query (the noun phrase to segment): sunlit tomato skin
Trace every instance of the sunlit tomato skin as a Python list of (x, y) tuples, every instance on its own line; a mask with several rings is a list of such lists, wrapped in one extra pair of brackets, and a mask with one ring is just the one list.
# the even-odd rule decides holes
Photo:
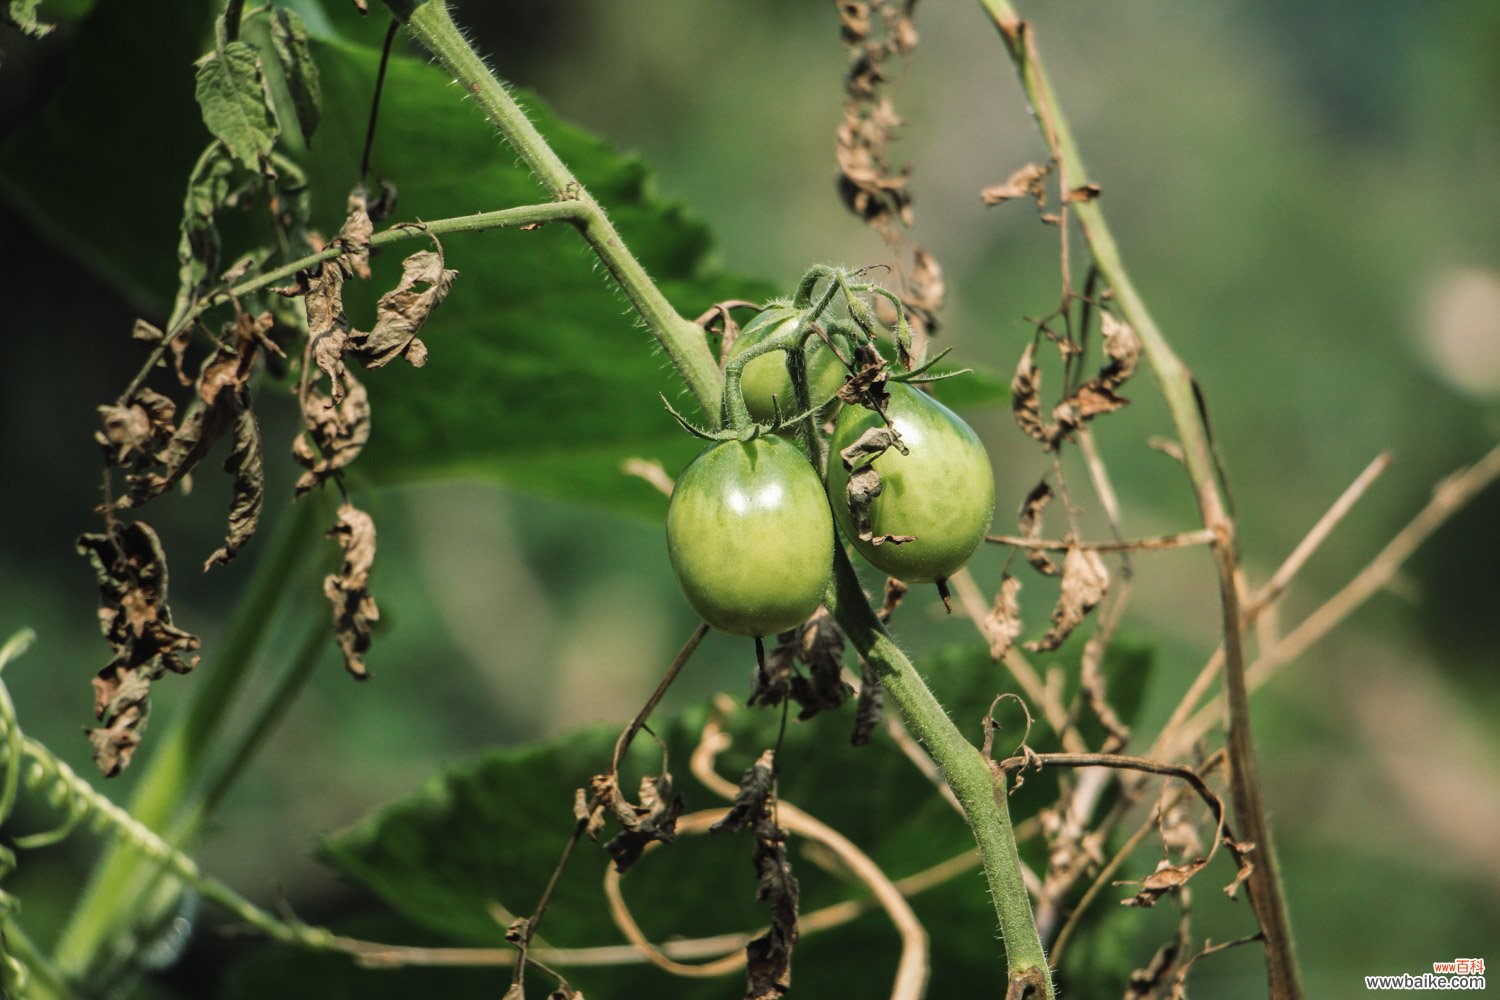
[(769, 435), (746, 442), (731, 441), (711, 445), (689, 464), (676, 482), (666, 519), (669, 557), (688, 602), (706, 622), (726, 633), (749, 636), (772, 636), (805, 622), (820, 606), (830, 579), (834, 539), (832, 517), (820, 478), (801, 451), (788, 440)]
[[(797, 411), (795, 395), (786, 366), (786, 351), (771, 351), (748, 362), (742, 372), (741, 391), (751, 418), (759, 423), (767, 423), (774, 418), (773, 396), (782, 417), (793, 416)], [(811, 402), (816, 403), (829, 399), (842, 386), (845, 376), (844, 366), (822, 340), (815, 335), (805, 348)], [(731, 359), (771, 337), (792, 332), (798, 319), (797, 311), (785, 306), (771, 306), (764, 310), (745, 326), (730, 348)]]
[(827, 489), (842, 532), (869, 564), (910, 584), (943, 581), (963, 566), (983, 540), (993, 514), (994, 488), (989, 457), (972, 429), (947, 407), (907, 384), (891, 383), (887, 413), (910, 453), (905, 455), (892, 447), (873, 462), (883, 488), (870, 507), (873, 534), (915, 536), (915, 540), (898, 545), (888, 542), (877, 545), (858, 540), (845, 492), (849, 475), (837, 453), (855, 442), (866, 429), (883, 425), (877, 413), (861, 407), (845, 407), (836, 424), (829, 455)]

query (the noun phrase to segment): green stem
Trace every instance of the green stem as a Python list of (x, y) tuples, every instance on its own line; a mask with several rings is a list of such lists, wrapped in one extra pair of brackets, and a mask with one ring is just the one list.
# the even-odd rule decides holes
[(579, 229), (666, 353), (702, 409), (710, 419), (719, 414), (722, 383), (718, 367), (701, 330), (674, 309), (624, 243), (604, 211), (544, 139), (505, 88), (455, 26), (443, 0), (427, 0), (421, 3), (393, 2), (388, 5), (402, 19), (415, 39), (471, 94), (493, 124), (555, 199), (577, 203), (585, 219)]
[(982, 864), (996, 909), (1005, 946), (1008, 972), (1013, 982), (1035, 976), (1045, 1000), (1053, 997), (1045, 956), (1022, 877), (1019, 856), (1003, 787), (998, 789), (994, 775), (977, 748), (964, 737), (897, 644), (889, 636), (873, 610), (844, 551), (841, 546), (835, 551), (835, 576), (829, 608), (853, 644), (878, 675), (888, 696), (896, 705), (908, 729), (927, 747), (950, 788), (963, 806), (980, 851)]
[[(162, 832), (169, 843), (177, 847), (191, 838), (204, 817), (195, 797), (201, 776), (212, 762), (219, 729), (249, 676), (276, 610), (300, 564), (307, 554), (321, 505), (308, 501), (298, 504), (280, 530), (274, 546), (258, 566), (235, 623), (211, 667), (203, 667), (187, 711), (159, 741), (131, 801), (131, 813), (138, 823)], [(115, 842), (106, 851), (56, 945), (54, 960), (60, 972), (72, 981), (84, 980), (110, 938), (120, 932), (138, 905), (139, 897), (161, 873), (159, 865), (127, 844)]]
[[(1236, 580), (1237, 558), (1234, 526), (1220, 494), (1218, 474), (1192, 373), (1171, 348), (1127, 273), (1097, 197), (1071, 204), (1100, 273), (1107, 279), (1122, 313), (1139, 337), (1172, 416), (1204, 525), (1216, 534), (1214, 551), (1220, 594), (1225, 657), (1224, 682), (1228, 712), (1226, 748), (1229, 759), (1231, 793), (1241, 837), (1255, 845), (1255, 865), (1247, 890), (1265, 939), (1268, 979), (1272, 1000), (1296, 1000), (1302, 996), (1283, 888), (1261, 795), (1249, 710)], [(1070, 127), (1034, 47), (1032, 27), (1021, 19), (1008, 0), (979, 0), (999, 30), (1067, 189), (1076, 191), (1089, 181)]]

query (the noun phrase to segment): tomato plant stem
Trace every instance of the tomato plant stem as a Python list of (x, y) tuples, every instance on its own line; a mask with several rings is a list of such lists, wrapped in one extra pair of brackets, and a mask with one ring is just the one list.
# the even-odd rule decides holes
[(1248, 882), (1249, 896), (1264, 937), (1271, 1000), (1298, 1000), (1301, 991), (1283, 889), (1263, 803), (1250, 720), (1236, 574), (1237, 558), (1234, 524), (1222, 498), (1206, 417), (1192, 373), (1171, 348), (1127, 273), (1097, 197), (1087, 196), (1069, 204), (1069, 192), (1086, 189), (1088, 179), (1077, 145), (1035, 48), (1033, 27), (1021, 19), (1009, 0), (979, 0), (1000, 33), (1044, 137), (1069, 191), (1062, 192), (1062, 199), (1076, 215), (1098, 269), (1107, 280), (1122, 313), (1138, 335), (1171, 414), (1205, 527), (1215, 534), (1214, 556), (1221, 601), (1224, 650), (1224, 686), (1228, 711), (1226, 746), (1229, 759), (1231, 795), (1241, 837), (1254, 845), (1255, 868)]
[(1034, 922), (1030, 900), (1021, 873), (1020, 861), (1004, 788), (998, 787), (989, 765), (944, 710), (900, 647), (889, 637), (870, 604), (849, 559), (840, 546), (835, 553), (833, 590), (828, 606), (854, 646), (875, 671), (910, 732), (926, 746), (943, 777), (963, 807), (977, 843), (1005, 945), (1008, 973), (1012, 981), (1034, 977), (1045, 1000), (1053, 998), (1045, 954)]
[(677, 312), (653, 282), (621, 238), (601, 206), (560, 159), (506, 89), (455, 26), (443, 0), (429, 0), (415, 4), (403, 0), (387, 4), (403, 20), (413, 37), (472, 95), (485, 114), (556, 200), (576, 203), (583, 219), (580, 231), (667, 354), (705, 415), (711, 419), (719, 415), (722, 377), (701, 329)]

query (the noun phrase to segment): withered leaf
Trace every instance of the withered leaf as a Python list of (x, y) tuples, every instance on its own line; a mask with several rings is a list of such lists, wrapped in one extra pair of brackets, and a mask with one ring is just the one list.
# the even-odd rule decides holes
[(847, 45), (855, 45), (864, 41), (871, 29), (869, 5), (861, 0), (840, 0), (837, 4), (843, 43)]
[(104, 428), (94, 436), (104, 450), (107, 461), (115, 465), (135, 464), (142, 460), (148, 460), (155, 450), (165, 445), (175, 432), (176, 407), (172, 400), (150, 389), (138, 389), (127, 405), (105, 405), (98, 408)]
[(1007, 573), (1003, 576), (993, 607), (985, 617), (990, 634), (990, 652), (993, 659), (998, 662), (1003, 659), (1023, 630), (1020, 608), (1017, 595), (1021, 586), (1020, 580)]
[[(1024, 499), (1018, 517), (1018, 524), (1023, 537), (1029, 540), (1039, 539), (1041, 535), (1043, 512), (1054, 495), (1045, 478), (1035, 486)], [(1058, 566), (1042, 548), (1028, 548), (1026, 552), (1027, 558), (1033, 567), (1045, 575), (1057, 575)]]
[(154, 531), (143, 522), (115, 525), (110, 534), (85, 534), (78, 539), (78, 550), (94, 567), (100, 595), (99, 620), (101, 631), (113, 650), (113, 657), (94, 679), (95, 713), (104, 726), (89, 732), (97, 763), (106, 777), (117, 775), (128, 764), (138, 743), (149, 708), (149, 687), (166, 669), (185, 674), (196, 664), (199, 638), (173, 625), (168, 604), (168, 575), (165, 555)]
[(843, 655), (845, 644), (844, 635), (827, 609), (820, 607), (799, 630), (797, 647), (799, 659), (808, 666), (808, 676), (794, 674), (791, 679), (790, 695), (802, 707), (797, 719), (804, 721), (824, 710), (836, 709), (844, 704), (853, 690), (842, 679)]
[(233, 431), (233, 449), (223, 468), (233, 476), (233, 497), (230, 508), (225, 545), (211, 555), (205, 564), (205, 569), (230, 561), (255, 533), (263, 507), (264, 491), (263, 453), (259, 426), (253, 411), (247, 406), (236, 415)]
[(197, 300), (211, 285), (220, 265), (221, 244), (214, 218), (230, 199), (231, 191), (230, 183), (235, 169), (234, 161), (224, 143), (215, 141), (205, 150), (189, 179), (184, 199), (178, 247), (179, 277), (180, 292), (177, 311)]
[(984, 188), (980, 193), (982, 203), (986, 206), (998, 205), (1007, 201), (1024, 198), (1033, 198), (1039, 208), (1046, 204), (1046, 191), (1045, 180), (1051, 170), (1050, 166), (1029, 163), (1014, 171), (1005, 182)]
[(440, 250), (415, 252), (403, 262), (403, 277), (396, 288), (382, 296), (377, 306), (377, 322), (368, 334), (355, 331), (350, 337), (350, 351), (366, 368), (378, 368), (399, 357), (404, 357), (415, 367), (422, 367), (426, 362), (427, 348), (416, 336), (432, 312), (447, 294), (459, 272), (443, 268), (443, 258)]
[[(623, 829), (604, 846), (613, 860), (617, 872), (624, 873), (638, 861), (647, 846), (652, 842), (671, 843), (675, 840), (676, 823), (684, 807), (684, 801), (680, 795), (674, 794), (672, 776), (664, 767), (661, 776), (644, 776), (640, 783), (638, 803), (632, 803), (621, 794), (614, 774), (595, 776), (590, 782), (596, 803), (608, 810)], [(591, 836), (597, 833), (597, 827), (590, 821)]]
[(867, 745), (875, 729), (880, 723), (883, 717), (883, 688), (878, 677), (867, 663), (862, 665), (861, 687), (856, 705), (856, 716), (850, 744), (857, 747)]
[(372, 517), (347, 502), (338, 509), (336, 523), (328, 535), (337, 539), (344, 552), (340, 573), (325, 576), (324, 592), (332, 606), (334, 631), (349, 673), (358, 679), (366, 679), (369, 675), (363, 656), (369, 649), (374, 624), (379, 618), (378, 606), (367, 588), (376, 550), (376, 530)]
[[(1181, 888), (1208, 863), (1201, 857), (1177, 866), (1163, 858), (1156, 870), (1139, 883), (1141, 888), (1136, 895), (1122, 901), (1122, 905), (1145, 908), (1153, 907), (1163, 895)], [(1116, 881), (1116, 885), (1137, 883)]]
[(1096, 184), (1091, 182), (1070, 189), (1067, 194), (1067, 201), (1072, 202), (1089, 202), (1099, 198), (1102, 189)]
[(797, 917), (799, 888), (786, 853), (783, 833), (772, 825), (772, 830), (764, 835), (758, 834), (753, 860), (759, 873), (757, 900), (770, 903), (771, 924), (767, 931), (747, 944), (747, 979), (746, 1000), (773, 1000), (787, 994), (791, 983), (791, 956), (798, 939)]
[(351, 463), (360, 453), (370, 437), (370, 408), (366, 388), (351, 376), (346, 375), (346, 392), (339, 404), (311, 387), (301, 401), (306, 428), (293, 442), (293, 456), (305, 469), (294, 487), (299, 497)]
[(879, 617), (882, 623), (888, 625), (892, 620), (896, 611), (909, 588), (904, 582), (893, 577), (888, 577), (885, 582), (883, 603), (879, 613)]
[(1184, 913), (1174, 938), (1161, 946), (1147, 965), (1132, 972), (1127, 984), (1124, 1000), (1187, 1000), (1183, 990), (1188, 966), (1192, 964), (1192, 959), (1182, 962), (1188, 949), (1187, 930), (1187, 917)]
[(137, 318), (132, 329), (132, 339), (145, 343), (159, 343), (165, 335), (163, 331), (141, 318)]
[(1239, 888), (1254, 874), (1255, 865), (1250, 856), (1254, 849), (1255, 844), (1248, 842), (1236, 842), (1226, 837), (1225, 842), (1229, 847), (1237, 865), (1236, 874), (1230, 884), (1224, 887), (1225, 894), (1231, 899), (1236, 899)]
[(1061, 591), (1052, 615), (1052, 625), (1042, 638), (1025, 644), (1027, 649), (1036, 652), (1051, 651), (1058, 648), (1106, 594), (1110, 580), (1107, 568), (1098, 552), (1075, 547), (1068, 548), (1063, 561)]
[(781, 704), (790, 692), (798, 649), (797, 630), (791, 630), (780, 635), (777, 642), (762, 658), (758, 658), (750, 695), (746, 706), (772, 707)]
[(1137, 368), (1142, 349), (1141, 342), (1132, 327), (1109, 312), (1101, 312), (1101, 329), (1104, 350), (1109, 361), (1101, 371), (1099, 377), (1101, 384), (1111, 389), (1117, 388), (1130, 378)]
[(710, 828), (712, 832), (737, 832), (754, 825), (770, 814), (770, 797), (774, 789), (775, 771), (774, 750), (767, 749), (742, 775), (734, 801), (728, 814)]
[(347, 265), (359, 278), (368, 280), (371, 276), (369, 261), (369, 243), (374, 231), (373, 221), (370, 216), (368, 193), (361, 182), (352, 189), (347, 199), (346, 219), (336, 240), (344, 246)]
[(1040, 404), (1040, 374), (1034, 359), (1036, 345), (1034, 341), (1024, 349), (1011, 385), (1013, 414), (1018, 425), (1024, 433), (1043, 444), (1050, 450), (1056, 436), (1042, 418)]
[(846, 486), (846, 501), (859, 539), (877, 545), (885, 543), (900, 544), (914, 540), (915, 536), (886, 534), (874, 535), (870, 507), (883, 490), (883, 484), (872, 463), (893, 446), (903, 455), (910, 454), (894, 427), (876, 426), (867, 429), (850, 445), (838, 453), (846, 469), (850, 470)]

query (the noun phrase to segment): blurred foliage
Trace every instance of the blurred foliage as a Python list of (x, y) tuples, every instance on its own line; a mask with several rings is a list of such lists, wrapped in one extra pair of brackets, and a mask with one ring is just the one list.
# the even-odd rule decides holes
[[(1312, 564), (1287, 603), (1286, 622), (1344, 581), (1421, 505), (1433, 481), (1488, 448), (1500, 428), (1500, 374), (1458, 380), (1434, 360), (1435, 297), (1457, 269), (1500, 275), (1492, 222), (1500, 213), (1500, 8), (1485, 0), (1436, 5), (1151, 2), (1121, 6), (1025, 4), (1135, 277), (1164, 328), (1205, 385), (1228, 464), (1250, 569), (1264, 575), (1376, 451), (1392, 446), (1398, 462)], [(378, 679), (355, 692), (330, 661), (226, 807), (202, 857), (206, 868), (269, 904), (280, 887), (310, 919), (345, 915), (372, 937), (422, 941), (422, 928), (369, 923), (373, 907), (305, 859), (312, 839), (410, 791), (446, 762), (597, 721), (622, 722), (692, 624), (670, 578), (657, 525), (472, 485), (421, 485), (376, 496), (383, 560), (374, 582), (388, 620), (372, 661)], [(101, 659), (87, 569), (70, 553), (98, 497), (93, 405), (114, 395), (141, 355), (127, 337), (135, 310), (158, 320), (175, 273), (176, 199), (199, 146), (190, 62), (208, 43), (205, 7), (187, 3), (149, 20), (125, 4), (100, 4), (90, 25), (78, 0), (40, 43), (1, 34), (0, 107), (7, 333), (0, 381), (6, 485), (0, 489), (2, 627), (37, 626), (38, 649), (8, 677), (28, 730), (82, 768), (88, 677)], [(1497, 681), (1492, 560), (1500, 499), (1493, 490), (1437, 537), (1402, 581), (1257, 699), (1257, 732), (1310, 995), (1343, 995), (1359, 973), (1413, 971), (1496, 938), (1500, 868), (1463, 847), (1462, 830), (1493, 817)], [(783, 289), (813, 260), (869, 264), (886, 253), (834, 198), (832, 153), (843, 61), (831, 6), (775, 0), (700, 13), (674, 0), (454, 6), (501, 75), (540, 94), (558, 117), (641, 155), (670, 197), (689, 201), (720, 241), (711, 252), (698, 217), (646, 200), (641, 162), (599, 153), (598, 194), (624, 227), (670, 212), (677, 231), (652, 253), (653, 272), (764, 274)], [(560, 449), (563, 430), (593, 438), (578, 494), (638, 498), (641, 513), (660, 505), (644, 484), (613, 477), (611, 461), (648, 448), (680, 462), (693, 448), (671, 437), (653, 393), (670, 382), (578, 244), (549, 231), (453, 237), (448, 256), (464, 275), (430, 330), (434, 361), (425, 372), (381, 372), (369, 469), (412, 470), (433, 451), (434, 419), (508, 460), (510, 485), (554, 493), (579, 456)], [(961, 360), (1004, 372), (1057, 296), (1056, 235), (1020, 206), (981, 211), (976, 192), (1042, 151), (998, 44), (975, 8), (961, 4), (920, 7), (921, 47), (896, 100), (909, 122), (897, 151), (915, 164), (917, 236), (944, 264), (950, 297), (945, 337)], [(414, 59), (400, 60), (388, 96), (374, 168), (400, 186), (399, 218), (491, 209), (536, 195), (473, 110)], [(317, 217), (333, 228), (355, 169), (381, 15), (359, 20), (347, 3), (296, 2), (324, 43), (325, 120), (313, 145)], [(1131, 624), (1158, 648), (1141, 726), (1159, 723), (1213, 644), (1214, 616), (1203, 559), (1179, 552), (1139, 558)], [(564, 260), (567, 327), (639, 382), (639, 397), (575, 395), (534, 371), (501, 387), (489, 345), (558, 336), (517, 294), (528, 274), (496, 265), (518, 243)], [(1097, 428), (1135, 535), (1189, 526), (1192, 501), (1176, 467), (1141, 444), (1168, 426), (1145, 378), (1133, 407)], [(25, 856), (12, 881), (43, 940), (86, 870), (88, 840)], [(353, 995), (347, 962), (260, 948), (231, 974), (227, 996), (266, 995), (259, 984), (306, 975), (327, 996)], [(198, 578), (186, 561), (174, 580), (174, 612), (213, 648), (250, 566)], [(1000, 512), (1012, 510), (1047, 465), (996, 410), (972, 414), (995, 459)], [(218, 486), (165, 506), (167, 551), (209, 551), (223, 528)], [(177, 970), (146, 990), (198, 997), (248, 946), (200, 934)], [(1437, 811), (1392, 778), (1390, 755), (1427, 704), (1442, 709), (1414, 750), (1453, 796)], [(675, 704), (745, 684), (750, 660), (743, 646), (711, 639), (684, 677)], [(1245, 948), (1199, 966), (1204, 996), (1258, 996), (1258, 958)], [(967, 633), (915, 594), (897, 622), (904, 643), (921, 650)], [(1157, 916), (1126, 927), (1120, 954), (1138, 963), (1171, 931)], [(1243, 912), (1212, 906), (1201, 892), (1200, 931), (1227, 939), (1243, 930)], [(807, 945), (837, 955), (884, 931), (874, 919)], [(267, 427), (271, 498), (288, 495), (290, 477), (275, 459), (290, 423)], [(406, 974), (362, 972), (358, 995), (406, 992)], [(1074, 955), (1117, 969), (1116, 940), (1101, 931)], [(933, 930), (979, 919), (969, 900), (924, 914)], [(125, 85), (85, 87), (98, 69), (135, 50)], [(519, 422), (512, 408), (545, 400), (567, 423)], [(1404, 711), (1375, 713), (1376, 682), (1408, 691)], [(1028, 583), (1027, 618), (1042, 621), (1051, 592)], [(24, 802), (20, 829), (44, 827), (46, 809)], [(552, 788), (561, 835), (571, 777)], [(997, 555), (974, 567), (984, 586), (998, 582)], [(556, 122), (547, 129), (591, 150), (594, 142)], [(447, 475), (494, 478), (495, 468), (468, 464)], [(492, 977), (452, 973), (454, 994)], [(955, 692), (947, 702), (960, 715), (982, 711)], [(167, 719), (180, 692), (169, 690), (155, 710)], [(997, 950), (983, 933), (958, 943)], [(802, 805), (823, 816), (822, 789)]]

